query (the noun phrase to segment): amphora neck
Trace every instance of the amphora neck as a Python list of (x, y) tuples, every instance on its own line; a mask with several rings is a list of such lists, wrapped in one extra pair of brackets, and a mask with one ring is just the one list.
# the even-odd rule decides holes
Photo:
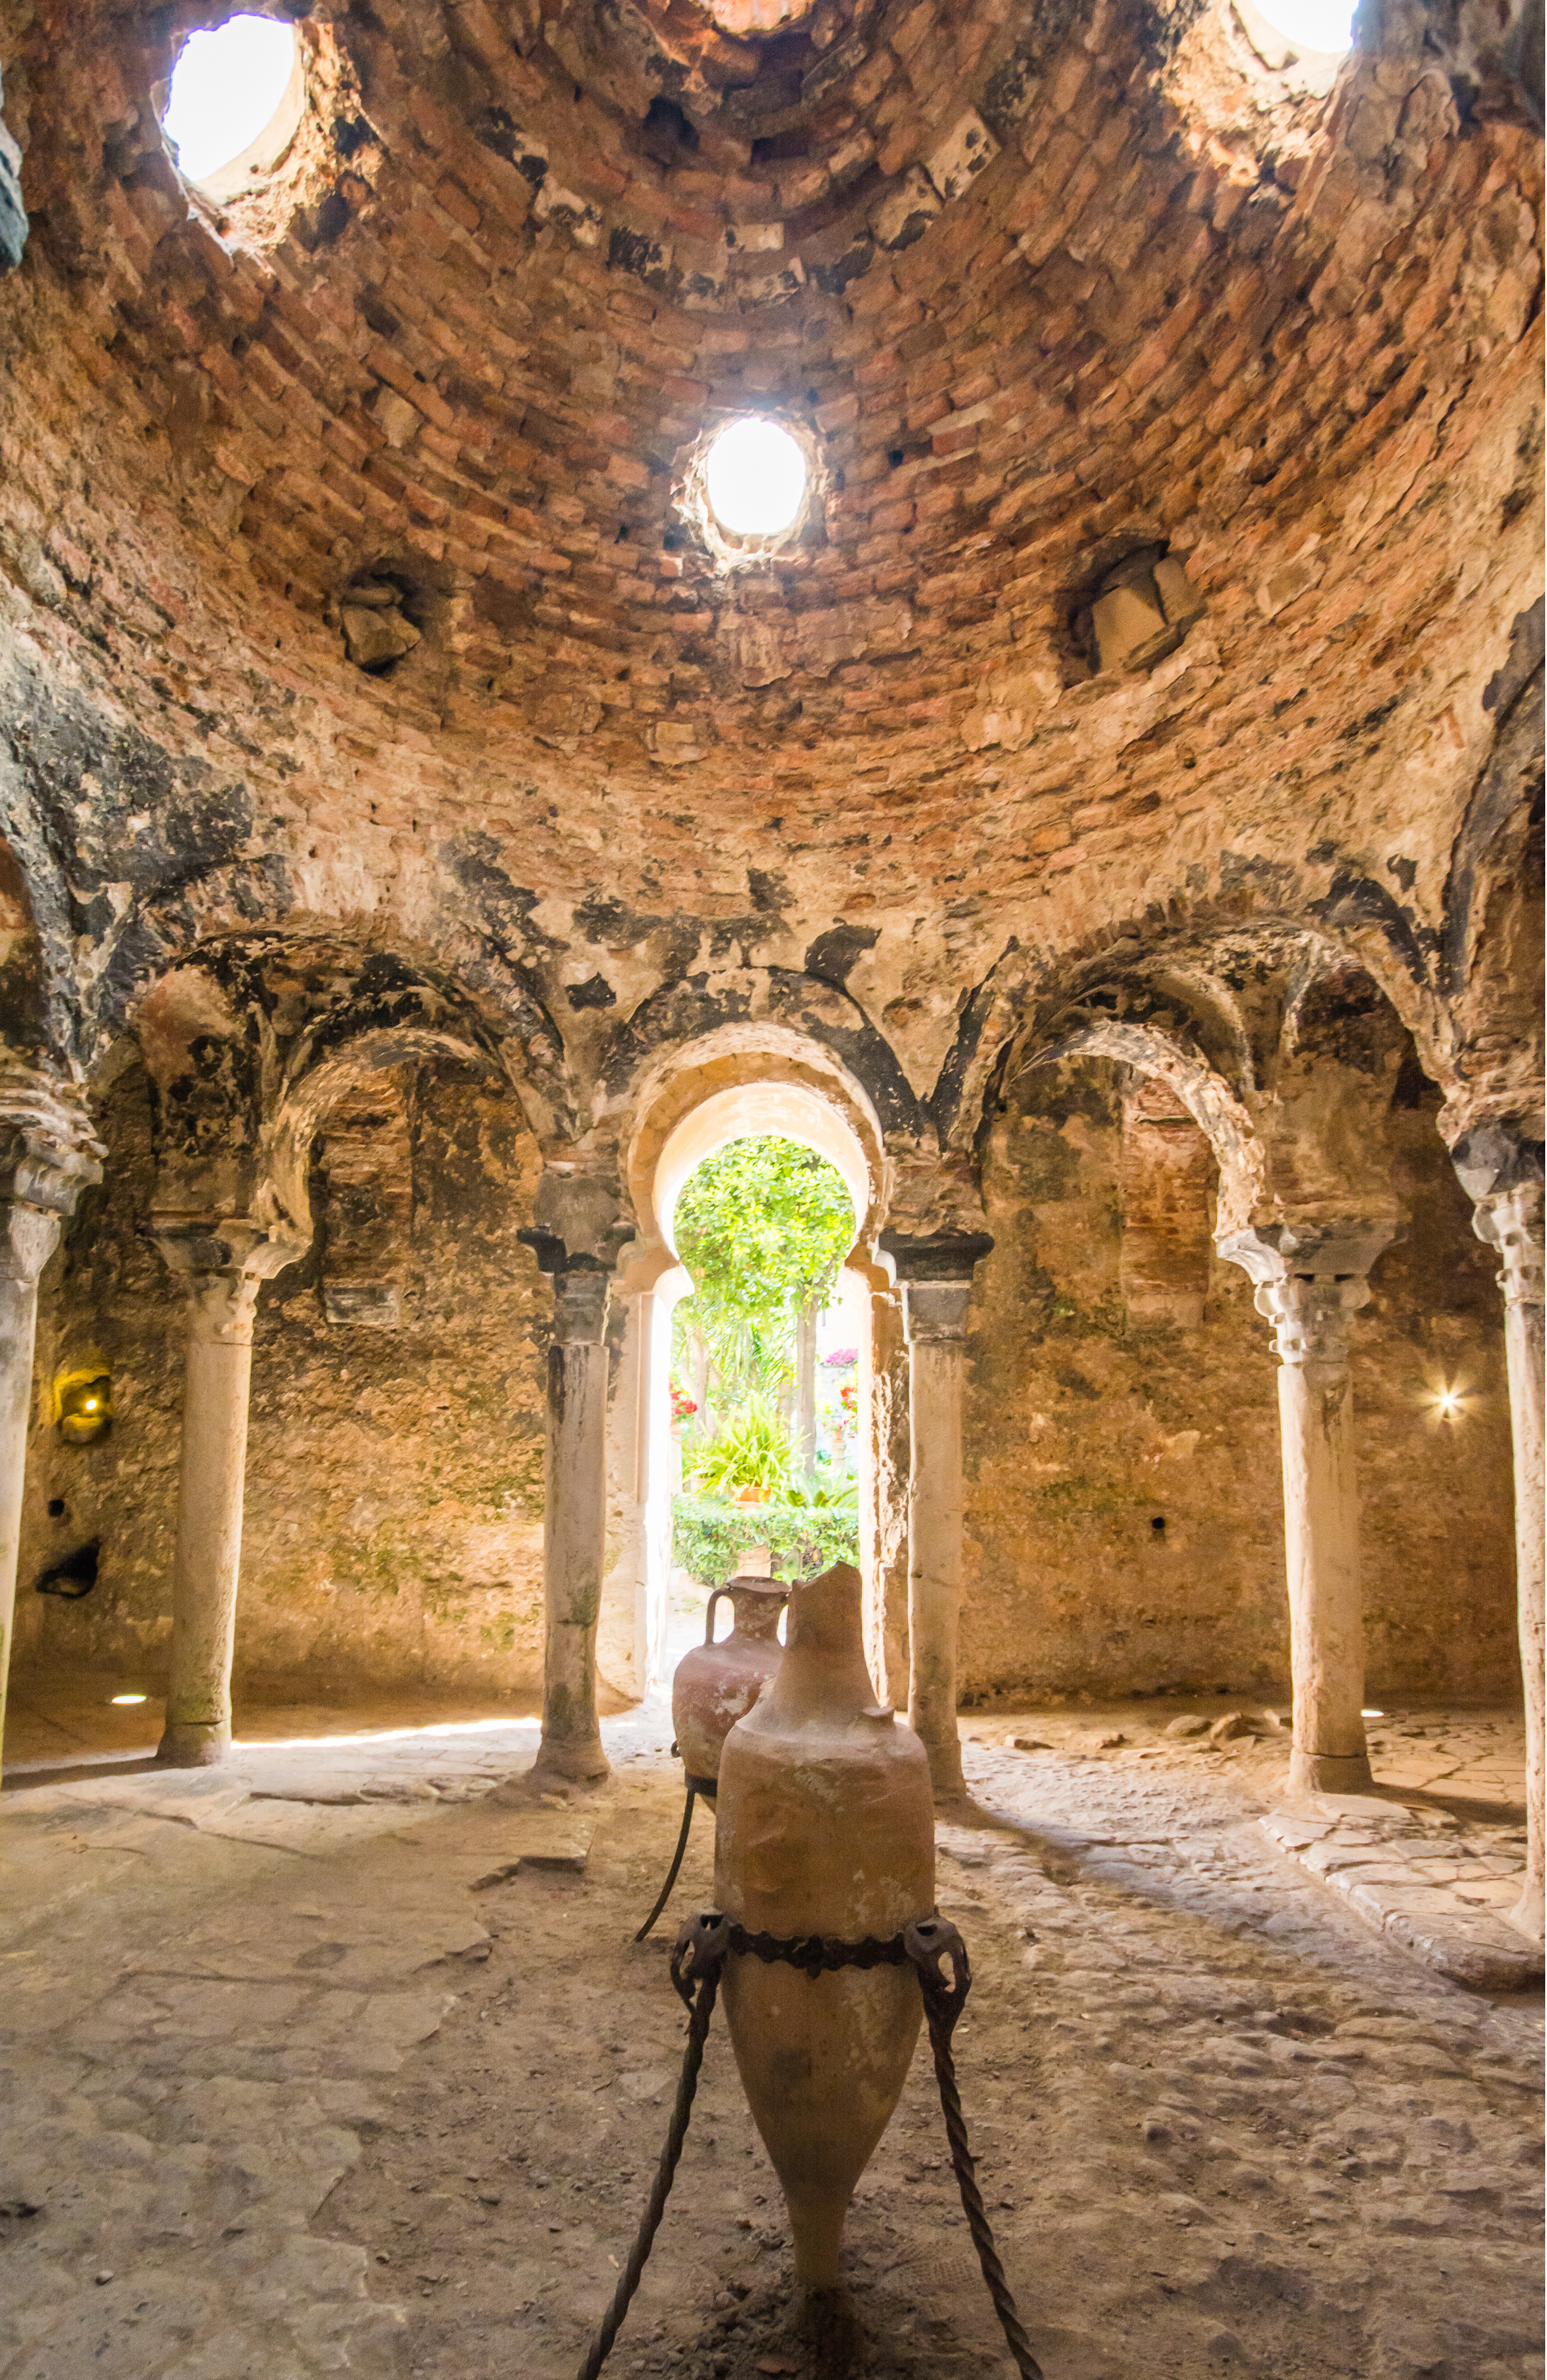
[(849, 1564), (838, 1563), (814, 1579), (799, 1583), (791, 1589), (786, 1645), (779, 1671), (761, 1707), (775, 1721), (797, 1726), (817, 1720), (846, 1726), (876, 1712), (876, 1692), (863, 1657), (860, 1573)]
[(706, 1643), (713, 1643), (716, 1605), (722, 1597), (731, 1601), (734, 1617), (733, 1633), (756, 1640), (774, 1640), (779, 1621), (789, 1591), (781, 1582), (738, 1575), (711, 1596), (707, 1612)]

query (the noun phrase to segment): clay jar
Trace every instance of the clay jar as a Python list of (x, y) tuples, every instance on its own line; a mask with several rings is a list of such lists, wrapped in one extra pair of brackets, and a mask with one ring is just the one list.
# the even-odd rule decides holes
[[(722, 1754), (716, 1837), (717, 1905), (747, 1929), (786, 1938), (816, 1934), (854, 1941), (891, 1937), (934, 1907), (932, 1799), (927, 1755), (918, 1736), (878, 1702), (862, 1654), (859, 1572), (844, 1563), (792, 1589), (786, 1648), (776, 1678), (756, 1706), (729, 1733)], [(841, 2231), (854, 2188), (894, 2110), (910, 2063), (922, 2015), (920, 1985), (911, 1965), (809, 1975), (788, 1965), (733, 1953), (726, 1962), (723, 1997), (743, 2086), (784, 2191), (793, 2229), (797, 2278), (811, 2290), (836, 2287)]]
[[(775, 1633), (788, 1589), (766, 1577), (738, 1576), (710, 1594), (704, 1644), (692, 1649), (679, 1663), (673, 1678), (673, 1728), (688, 1779), (717, 1779), (723, 1745), (729, 1730), (751, 1709), (765, 1683), (777, 1673), (784, 1654)], [(722, 1597), (729, 1597), (735, 1618), (732, 1632), (718, 1645), (713, 1639), (716, 1607)]]

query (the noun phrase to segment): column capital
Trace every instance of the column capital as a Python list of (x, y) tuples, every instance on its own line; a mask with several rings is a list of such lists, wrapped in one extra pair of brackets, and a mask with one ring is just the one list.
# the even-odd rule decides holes
[(554, 1275), (554, 1306), (552, 1339), (560, 1344), (598, 1344), (604, 1339), (613, 1274), (600, 1268), (571, 1267)]
[(594, 1170), (582, 1157), (549, 1154), (538, 1189), (531, 1225), (517, 1235), (534, 1249), (541, 1269), (550, 1273), (597, 1267), (610, 1274), (616, 1268), (622, 1249), (638, 1235), (631, 1206), (609, 1172)]
[(621, 1250), (634, 1235), (634, 1225), (621, 1222), (612, 1227), (598, 1249), (572, 1249), (559, 1233), (536, 1226), (520, 1229), (516, 1236), (533, 1250), (540, 1270), (552, 1279), (554, 1298), (553, 1341), (560, 1344), (599, 1343), (605, 1335), (608, 1304)]
[(153, 1213), (145, 1228), (187, 1298), (189, 1335), (219, 1343), (239, 1345), (251, 1342), (257, 1293), (262, 1281), (273, 1278), (305, 1254), (310, 1239), (284, 1218), (262, 1223), (250, 1217)]
[(988, 1232), (959, 1230), (940, 1232), (921, 1236), (906, 1235), (888, 1226), (880, 1235), (878, 1244), (883, 1254), (892, 1259), (897, 1280), (902, 1283), (951, 1282), (969, 1287), (977, 1263), (991, 1252), (995, 1242)]
[(903, 1313), (907, 1344), (965, 1344), (971, 1288), (970, 1280), (904, 1282)]
[(958, 1344), (965, 1342), (972, 1281), (977, 1263), (992, 1251), (993, 1240), (988, 1232), (958, 1231), (912, 1237), (888, 1228), (880, 1234), (879, 1245), (883, 1254), (891, 1259), (902, 1288), (905, 1329), (908, 1344)]
[(1507, 1307), (1543, 1305), (1543, 1146), (1527, 1123), (1516, 1116), (1487, 1118), (1472, 1125), (1455, 1144), (1450, 1153), (1459, 1182), (1473, 1204), (1475, 1235), (1498, 1251), (1503, 1261), (1499, 1280)]
[(551, 1157), (540, 1183), (532, 1224), (518, 1231), (517, 1237), (532, 1250), (540, 1269), (553, 1280), (554, 1297), (554, 1344), (598, 1344), (605, 1334), (608, 1298), (623, 1250), (636, 1238), (636, 1225), (615, 1184), (578, 1159)]
[(62, 1222), (74, 1211), (80, 1190), (101, 1181), (104, 1146), (95, 1138), (82, 1101), (71, 1087), (15, 1061), (0, 1062), (0, 1276), (34, 1283), (58, 1241)]
[(1544, 1185), (1541, 1180), (1525, 1180), (1504, 1189), (1490, 1191), (1474, 1202), (1473, 1229), (1480, 1239), (1498, 1251), (1503, 1263), (1498, 1277), (1506, 1307), (1542, 1307), (1544, 1301)]
[(1370, 1300), (1368, 1271), (1398, 1233), (1400, 1226), (1390, 1219), (1351, 1217), (1328, 1220), (1240, 1229), (1220, 1235), (1216, 1243), (1223, 1257), (1240, 1266), (1256, 1285), (1255, 1308), (1274, 1326), (1274, 1352), (1284, 1364), (1346, 1368), (1351, 1316)]

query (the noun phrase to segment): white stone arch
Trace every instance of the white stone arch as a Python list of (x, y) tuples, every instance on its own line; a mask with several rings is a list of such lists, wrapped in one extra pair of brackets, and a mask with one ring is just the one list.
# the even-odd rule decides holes
[[(798, 1141), (833, 1164), (849, 1191), (856, 1216), (856, 1244), (839, 1276), (856, 1312), (861, 1406), (869, 1402), (871, 1366), (871, 1295), (889, 1287), (889, 1270), (876, 1255), (875, 1239), (885, 1213), (888, 1171), (879, 1120), (864, 1088), (823, 1048), (786, 1027), (725, 1026), (686, 1046), (654, 1066), (639, 1094), (623, 1168), (639, 1223), (639, 1236), (619, 1272), (616, 1295), (626, 1307), (623, 1354), (613, 1388), (609, 1431), (609, 1563), (603, 1598), (603, 1644), (617, 1646), (632, 1615), (634, 1674), (644, 1683), (661, 1676), (664, 1653), (670, 1561), (669, 1373), (673, 1312), (693, 1283), (676, 1257), (673, 1220), (681, 1193), (694, 1168), (736, 1138), (769, 1133)], [(867, 1475), (869, 1432), (860, 1427), (861, 1551), (872, 1532), (873, 1482)]]

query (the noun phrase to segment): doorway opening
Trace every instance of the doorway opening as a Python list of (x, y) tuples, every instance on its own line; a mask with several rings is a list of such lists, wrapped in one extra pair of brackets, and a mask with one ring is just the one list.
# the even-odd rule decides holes
[(649, 1198), (668, 1266), (641, 1302), (640, 1412), (645, 1443), (643, 1666), (647, 1680), (663, 1680), (702, 1633), (708, 1591), (739, 1572), (793, 1579), (841, 1558), (859, 1563), (865, 1507), (871, 1288), (859, 1245), (872, 1207), (871, 1169), (857, 1133), (832, 1099), (796, 1082), (761, 1081), (711, 1094), (667, 1132), (651, 1171)]
[(673, 1310), (669, 1380), (672, 1529), (666, 1658), (670, 1666), (701, 1633), (704, 1600), (710, 1589), (737, 1572), (793, 1577), (829, 1560), (859, 1560), (858, 1408), (859, 1281), (843, 1268), (855, 1239), (854, 1202), (834, 1166), (800, 1140), (766, 1133), (732, 1139), (698, 1163), (677, 1197), (673, 1222), (676, 1248), (692, 1285)]

